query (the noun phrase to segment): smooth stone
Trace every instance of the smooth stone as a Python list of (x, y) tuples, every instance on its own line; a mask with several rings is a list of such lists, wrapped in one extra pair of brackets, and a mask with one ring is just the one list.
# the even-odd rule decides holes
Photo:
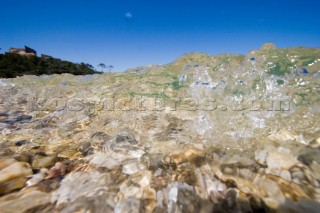
[(246, 157), (238, 155), (238, 154), (234, 155), (229, 159), (226, 159), (225, 162), (227, 164), (237, 164), (243, 166), (250, 166), (254, 164), (254, 161)]
[(115, 208), (114, 211), (114, 213), (125, 213), (123, 212), (132, 213), (139, 213), (140, 211), (140, 200), (133, 198), (130, 198), (123, 200), (119, 202), (118, 203)]
[(143, 156), (145, 152), (142, 150), (136, 149), (138, 150), (130, 150), (128, 151), (128, 155), (132, 158), (137, 158), (137, 159), (142, 157)]
[(285, 129), (282, 129), (277, 132), (269, 136), (270, 139), (276, 141), (286, 142), (287, 141), (291, 141), (295, 140), (295, 135), (292, 134), (292, 133)]
[(28, 115), (22, 115), (20, 116), (19, 116), (15, 119), (19, 122), (24, 122), (28, 121), (32, 119), (32, 116)]
[(266, 159), (268, 154), (267, 151), (263, 150), (259, 150), (261, 151), (256, 151), (255, 154), (255, 159), (259, 164), (264, 165), (265, 165)]
[(50, 203), (50, 194), (32, 189), (28, 189), (22, 191), (7, 195), (0, 198), (0, 212), (3, 213), (23, 213), (30, 209), (35, 208), (35, 207), (45, 205)]
[(163, 191), (159, 191), (161, 190), (157, 191), (156, 198), (157, 196), (157, 206), (162, 207), (163, 206), (163, 202), (164, 196)]
[(96, 189), (98, 189), (102, 192), (107, 192), (108, 186), (111, 182), (111, 175), (108, 173), (101, 173), (97, 171), (92, 171), (88, 173), (86, 172), (78, 172), (70, 173), (64, 178), (60, 184), (60, 186), (57, 190), (52, 193), (51, 203), (57, 202), (57, 205), (64, 203), (72, 202), (81, 197), (90, 197), (92, 198), (97, 195)]
[(200, 212), (201, 206), (201, 200), (200, 198), (195, 191), (193, 187), (185, 183), (177, 182), (171, 182), (164, 190), (163, 188), (164, 194), (164, 199), (163, 197), (164, 202), (167, 206), (167, 211), (165, 212)]
[(254, 196), (251, 196), (249, 199), (251, 209), (252, 207), (253, 212), (265, 212), (265, 211), (262, 199), (260, 197)]
[(239, 164), (243, 166), (250, 166), (254, 164), (255, 162), (252, 160), (246, 157), (241, 157), (239, 160)]
[(314, 175), (316, 179), (320, 180), (320, 164), (319, 164), (315, 162), (313, 162), (310, 167), (313, 172)]
[(289, 181), (291, 181), (291, 175), (289, 171), (287, 170), (283, 170), (282, 172), (281, 170), (280, 177), (283, 179)]
[(83, 156), (87, 156), (94, 153), (94, 148), (93, 150), (92, 146), (90, 142), (86, 142), (84, 143), (80, 146), (79, 150)]
[(143, 171), (139, 171), (141, 172), (135, 174), (131, 176), (130, 181), (133, 183), (138, 185), (143, 188), (146, 187), (148, 187), (150, 185), (152, 178), (152, 172), (144, 170)]
[(304, 180), (305, 178), (305, 176), (303, 172), (301, 171), (295, 171), (294, 173), (293, 171), (291, 177), (292, 175), (292, 179)]
[(280, 205), (285, 201), (285, 197), (282, 192), (279, 185), (275, 182), (271, 180), (264, 178), (260, 180), (260, 181), (257, 185), (261, 187), (265, 192), (268, 195), (262, 199), (264, 200), (264, 201), (268, 207), (272, 208), (276, 208)]
[(266, 174), (270, 174), (271, 172), (272, 171), (268, 168), (266, 168), (265, 171)]
[(20, 153), (22, 154), (18, 154), (14, 156), (14, 159), (18, 161), (23, 162), (31, 163), (31, 158), (30, 154), (24, 153)]
[(168, 193), (168, 200), (170, 201), (177, 202), (178, 190), (178, 188), (177, 187), (174, 187), (170, 188), (170, 189)]
[(277, 200), (272, 198), (273, 197), (268, 197), (263, 199), (265, 204), (270, 208), (273, 209), (277, 209), (280, 205), (280, 204)]
[(227, 188), (225, 184), (221, 183), (219, 183), (217, 187), (217, 190), (220, 192), (222, 192), (226, 190)]
[(163, 157), (165, 157), (161, 154), (149, 154), (148, 159), (148, 168), (151, 169), (158, 169), (159, 165), (161, 165)]
[(14, 143), (16, 144), (14, 145), (18, 146), (22, 146), (30, 142), (27, 140), (20, 140)]
[(302, 163), (308, 166), (314, 161), (320, 164), (320, 150), (316, 149), (305, 149), (307, 150), (303, 150), (301, 154), (298, 156), (298, 160)]
[(1, 170), (12, 164), (17, 162), (18, 161), (12, 158), (1, 158), (0, 161), (0, 170)]
[(91, 163), (97, 167), (104, 167), (109, 169), (113, 169), (121, 165), (122, 161), (124, 161), (128, 159), (128, 157), (122, 154), (118, 154), (116, 157), (113, 152), (103, 153), (105, 152), (95, 152), (94, 154), (87, 157), (88, 161), (89, 159)]
[(156, 191), (150, 188), (150, 185), (152, 177), (152, 172), (150, 171), (144, 170), (129, 176), (127, 180), (122, 183), (119, 187), (120, 191), (118, 193), (118, 197), (120, 200), (125, 199), (132, 197), (138, 198), (140, 199), (144, 198), (149, 199), (156, 199)]
[(288, 155), (292, 154), (292, 151), (289, 149), (282, 147), (278, 147), (277, 151), (278, 149), (278, 152), (288, 154), (290, 154)]
[(264, 174), (265, 173), (265, 169), (263, 168), (259, 168), (258, 173), (260, 174)]
[(283, 212), (298, 213), (302, 213), (300, 212), (307, 213), (318, 213), (320, 208), (320, 203), (309, 199), (303, 198), (299, 199), (301, 200), (296, 201), (292, 201), (288, 199), (286, 201), (283, 205), (282, 204), (278, 210), (278, 212)]
[(123, 143), (136, 144), (139, 142), (136, 139), (134, 134), (130, 132), (123, 132), (116, 136), (115, 141), (117, 143)]
[(293, 180), (292, 181), (297, 184), (300, 185), (301, 183), (301, 181), (297, 178), (293, 178)]
[(222, 209), (229, 211), (227, 212), (232, 212), (236, 211), (237, 207), (237, 201), (238, 191), (234, 189), (232, 188), (227, 190), (225, 194), (225, 199), (223, 199), (221, 203)]
[(42, 168), (39, 173), (32, 175), (31, 179), (29, 179), (26, 183), (27, 186), (31, 186), (36, 184), (40, 182), (44, 179), (46, 172), (48, 172), (48, 169)]
[(15, 190), (20, 189), (24, 187), (27, 180), (25, 177), (19, 177), (10, 180), (4, 183), (1, 183), (0, 186), (0, 195), (3, 195), (11, 192)]
[(317, 140), (312, 141), (311, 146), (313, 148), (319, 148), (320, 146), (320, 137), (316, 139)]
[(125, 174), (131, 175), (136, 173), (144, 169), (146, 167), (140, 163), (136, 161), (132, 161), (134, 162), (130, 162), (124, 165), (123, 164), (122, 172)]
[(143, 190), (138, 186), (128, 186), (128, 184), (126, 183), (124, 183), (120, 185), (120, 191), (117, 196), (118, 197), (121, 199), (125, 199), (127, 198), (134, 197), (140, 199), (142, 198), (143, 194)]
[(34, 156), (33, 160), (32, 161), (32, 167), (36, 169), (46, 168), (50, 168), (55, 165), (55, 164), (57, 161), (57, 155), (55, 154), (51, 154), (53, 155), (45, 155), (47, 156), (38, 155)]
[(245, 197), (246, 196), (239, 195), (237, 199), (237, 205), (239, 208), (241, 213), (242, 212), (249, 213), (249, 212), (253, 212), (252, 207), (251, 209), (249, 198)]
[(239, 172), (240, 177), (250, 180), (254, 180), (253, 179), (255, 175), (255, 174), (248, 169), (243, 168), (245, 169), (240, 169)]
[(267, 168), (266, 171), (267, 174), (271, 174), (276, 176), (280, 176), (281, 172), (281, 169), (279, 168), (273, 168), (271, 169)]
[(122, 146), (130, 145), (134, 145), (138, 144), (138, 141), (137, 141), (134, 133), (130, 131), (123, 131), (114, 137), (110, 140), (105, 143), (104, 147), (108, 148), (109, 149), (113, 149), (117, 147), (117, 146), (121, 147)]
[(24, 162), (16, 162), (5, 168), (0, 171), (0, 184), (12, 179), (22, 177), (26, 177), (32, 174), (32, 170), (29, 164)]
[(223, 169), (223, 173), (230, 175), (234, 174), (234, 169), (230, 168), (231, 167), (226, 167)]
[(160, 176), (163, 170), (160, 168), (158, 168), (156, 172), (154, 174), (155, 177)]
[(94, 199), (85, 197), (81, 197), (76, 200), (72, 202), (70, 202), (66, 205), (59, 206), (57, 209), (52, 208), (52, 209), (46, 211), (46, 209), (44, 210), (40, 209), (40, 211), (36, 211), (34, 212), (47, 213), (53, 213), (51, 212), (60, 213), (96, 213), (94, 212), (101, 213), (105, 213), (113, 212), (115, 206), (116, 206), (115, 202), (116, 200), (114, 196), (115, 195), (104, 193), (98, 193), (95, 197)]
[(72, 165), (68, 165), (68, 163), (57, 162), (54, 166), (49, 169), (51, 170), (45, 169), (47, 168), (42, 168), (40, 172), (47, 175), (46, 178), (47, 179), (58, 177), (61, 177), (68, 173)]
[(204, 152), (202, 150), (194, 149), (188, 149), (178, 154), (173, 154), (171, 157), (171, 162), (177, 164), (181, 164), (187, 162), (188, 162), (192, 163), (197, 164), (201, 163), (205, 156)]
[(267, 160), (266, 158), (268, 168), (272, 170), (273, 169), (283, 169), (287, 170), (298, 163), (298, 161), (291, 155), (284, 153), (277, 152), (271, 151), (272, 152), (268, 152)]

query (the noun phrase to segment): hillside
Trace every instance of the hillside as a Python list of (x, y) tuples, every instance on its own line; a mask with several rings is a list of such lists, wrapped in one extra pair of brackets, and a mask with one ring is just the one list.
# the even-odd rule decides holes
[(53, 58), (45, 58), (34, 56), (25, 57), (27, 56), (21, 56), (17, 54), (0, 54), (0, 78), (14, 78), (18, 76), (27, 75), (41, 75), (45, 74), (47, 75), (56, 74), (69, 73), (75, 75), (81, 75), (94, 74), (99, 72), (94, 71), (92, 66), (88, 64), (83, 64), (85, 63), (78, 64)]
[(69, 74), (34, 76), (29, 75), (8, 79), (0, 79), (0, 196), (0, 209), (7, 212), (191, 212), (318, 212), (320, 206), (320, 49), (300, 47), (281, 49), (266, 43), (260, 49), (251, 51), (247, 55), (225, 54), (213, 56), (201, 53), (189, 53), (166, 65), (154, 65), (132, 69), (124, 73), (106, 73), (99, 75), (74, 76)]

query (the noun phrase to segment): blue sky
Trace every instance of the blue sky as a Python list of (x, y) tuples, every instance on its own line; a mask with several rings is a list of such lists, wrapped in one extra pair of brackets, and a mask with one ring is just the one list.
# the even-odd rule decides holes
[[(275, 1), (255, 1), (239, 0), (209, 1), (199, 0), (195, 1), (171, 0), (99, 0), (35, 0), (29, 1), (21, 0), (2, 1), (0, 5), (0, 46), (2, 52), (11, 47), (20, 47), (27, 45), (42, 53), (74, 62), (86, 62), (95, 66), (101, 62), (115, 67), (114, 71), (122, 71), (130, 67), (158, 63), (165, 64), (171, 62), (181, 55), (190, 52), (202, 52), (210, 54), (229, 53), (240, 53), (245, 54), (250, 50), (259, 48), (264, 42), (273, 42), (279, 47), (305, 46), (312, 47), (320, 47), (320, 1), (316, 0), (292, 1), (283, 0)], [(126, 20), (125, 13), (132, 13), (132, 18)]]

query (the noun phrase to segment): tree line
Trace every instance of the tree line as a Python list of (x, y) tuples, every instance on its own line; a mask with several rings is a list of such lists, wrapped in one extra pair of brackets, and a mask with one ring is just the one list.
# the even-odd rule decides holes
[[(0, 78), (13, 78), (18, 76), (27, 75), (57, 74), (68, 73), (75, 75), (84, 75), (100, 73), (102, 72), (95, 71), (93, 66), (87, 63), (74, 63), (53, 58), (45, 58), (34, 56), (23, 56), (16, 54), (12, 54), (0, 54)], [(113, 65), (111, 69), (109, 66), (110, 71), (113, 67)]]

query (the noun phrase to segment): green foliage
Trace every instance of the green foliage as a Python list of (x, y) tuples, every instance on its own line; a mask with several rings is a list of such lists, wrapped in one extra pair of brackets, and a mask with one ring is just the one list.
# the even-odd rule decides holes
[(71, 73), (69, 74), (79, 75), (94, 74), (99, 72), (94, 71), (92, 65), (83, 63), (78, 64), (53, 58), (44, 58), (33, 56), (28, 56), (28, 57), (15, 54), (2, 54), (0, 57), (0, 78), (13, 78), (18, 76), (27, 75), (37, 75), (48, 74), (46, 75), (54, 74)]
[(284, 81), (280, 79), (278, 79), (277, 82), (278, 85), (283, 85), (284, 83)]
[[(266, 61), (266, 65), (267, 65), (268, 69), (268, 74), (273, 75), (279, 76), (283, 76), (291, 72), (291, 68), (295, 66), (295, 64), (290, 61), (288, 57), (288, 51), (284, 49), (271, 49), (273, 50), (268, 50), (268, 58)], [(267, 64), (268, 63), (270, 63), (271, 61), (271, 64)]]
[[(282, 76), (283, 76), (289, 73), (296, 68), (307, 67), (317, 61), (320, 57), (320, 50), (316, 48), (315, 49), (299, 47), (297, 48), (281, 49), (277, 49), (271, 50), (266, 54), (268, 54), (268, 58), (266, 61), (265, 66), (268, 70), (268, 73), (273, 75)], [(317, 71), (318, 69), (319, 68), (315, 67), (310, 71)], [(272, 62), (271, 67), (268, 63)]]
[(306, 105), (310, 104), (310, 96), (308, 94), (304, 93), (296, 93), (294, 94), (301, 97), (301, 101), (300, 105)]
[(260, 90), (261, 88), (265, 88), (265, 83), (261, 78), (257, 78), (259, 79), (255, 79), (253, 82), (252, 87), (253, 90), (256, 90), (259, 85)]
[(174, 81), (172, 84), (172, 86), (174, 90), (178, 90), (182, 87), (179, 82), (180, 81)]
[(173, 80), (172, 84), (172, 88), (175, 90), (178, 90), (183, 87), (182, 83), (181, 85), (178, 78), (176, 77), (174, 77)]
[(232, 89), (232, 94), (236, 96), (241, 96), (242, 94), (242, 96), (246, 94), (242, 91), (238, 89), (234, 89), (233, 91)]
[(276, 65), (268, 71), (269, 74), (274, 75), (280, 76), (284, 76), (285, 74), (290, 72), (290, 69), (291, 63), (287, 63), (287, 61), (280, 61), (274, 64)]
[(315, 62), (318, 58), (314, 56), (308, 56), (310, 57), (303, 56), (305, 57), (300, 57), (300, 59), (302, 62), (302, 66), (305, 67), (310, 65), (308, 64), (311, 64)]

